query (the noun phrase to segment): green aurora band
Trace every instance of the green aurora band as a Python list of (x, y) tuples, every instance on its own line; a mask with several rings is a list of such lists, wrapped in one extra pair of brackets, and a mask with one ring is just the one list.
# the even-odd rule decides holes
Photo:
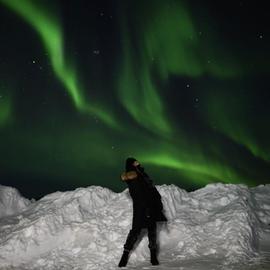
[[(120, 104), (135, 123), (128, 122), (119, 124), (122, 118), (112, 114), (112, 110), (104, 110), (103, 106), (86, 101), (84, 93), (78, 82), (75, 69), (64, 58), (64, 40), (59, 21), (43, 7), (29, 0), (0, 0), (4, 4), (18, 14), (34, 28), (40, 36), (45, 48), (48, 52), (56, 77), (63, 83), (78, 111), (97, 114), (107, 126), (103, 129), (68, 125), (62, 130), (57, 130), (54, 135), (41, 131), (29, 132), (25, 130), (20, 130), (19, 148), (21, 152), (28, 150), (29, 154), (27, 160), (19, 159), (17, 166), (20, 171), (33, 171), (37, 174), (64, 176), (71, 181), (76, 177), (85, 184), (89, 179), (89, 162), (95, 162), (97, 173), (105, 157), (109, 170), (115, 172), (110, 176), (115, 183), (109, 186), (118, 186), (118, 178), (123, 166), (123, 161), (126, 156), (133, 155), (143, 163), (151, 165), (153, 170), (169, 168), (184, 181), (200, 185), (218, 181), (256, 185), (255, 180), (244, 170), (238, 170), (244, 167), (244, 163), (239, 165), (225, 158), (219, 139), (205, 138), (201, 141), (196, 138), (190, 138), (182, 124), (174, 122), (170, 116), (168, 104), (165, 103), (164, 92), (172, 76), (176, 76), (199, 80), (208, 75), (216, 80), (236, 79), (242, 72), (230, 53), (215, 50), (213, 44), (201, 39), (198, 29), (188, 9), (182, 2), (170, 1), (171, 5), (160, 0), (135, 1), (122, 5), (120, 20), (122, 39), (122, 56), (118, 78), (113, 84)], [(204, 104), (207, 109), (203, 115), (206, 125), (211, 128), (211, 123), (215, 122), (216, 127), (222, 135), (243, 146), (254, 155), (269, 161), (269, 154), (261, 150), (247, 127), (239, 125), (238, 110), (234, 106), (229, 113), (223, 97), (216, 96), (209, 91), (205, 91), (206, 98)], [(9, 108), (0, 107), (0, 129), (9, 117)], [(17, 148), (9, 153), (9, 159), (16, 160)], [(51, 153), (53, 148), (59, 163), (55, 163)], [(108, 185), (107, 181), (101, 179), (96, 183)], [(17, 139), (15, 135), (9, 138), (10, 142)], [(115, 152), (110, 149), (112, 145), (117, 145)], [(6, 159), (5, 167), (11, 166)], [(8, 100), (5, 106), (10, 106)], [(246, 122), (241, 118), (241, 123)], [(42, 166), (47, 162), (48, 166)]]
[[(153, 131), (160, 132), (166, 137), (172, 133), (172, 123), (169, 123), (168, 118), (165, 114), (165, 107), (158, 92), (158, 86), (153, 77), (153, 71), (157, 72), (159, 77), (165, 82), (169, 79), (170, 75), (178, 75), (196, 78), (208, 74), (221, 78), (226, 78), (234, 76), (238, 73), (232, 64), (229, 64), (209, 61), (208, 59), (217, 58), (213, 56), (213, 49), (205, 53), (202, 45), (199, 40), (199, 34), (192, 22), (191, 17), (184, 6), (174, 1), (170, 1), (171, 5), (162, 1), (149, 1), (145, 2), (135, 2), (133, 4), (128, 3), (126, 9), (122, 14), (129, 14), (122, 20), (123, 36), (123, 54), (124, 58), (120, 78), (118, 85), (118, 93), (119, 99), (130, 114), (139, 124)], [(135, 33), (135, 37), (133, 39), (126, 26), (131, 24)], [(128, 7), (132, 12), (128, 13)], [(139, 48), (135, 52), (134, 47)], [(204, 57), (208, 54), (208, 58)]]
[[(206, 54), (204, 48), (211, 47), (200, 45), (199, 34), (192, 22), (191, 17), (184, 5), (172, 0), (170, 6), (162, 1), (148, 1), (146, 2), (134, 2), (130, 7), (130, 2), (122, 14), (127, 14), (122, 22), (123, 40), (123, 54), (124, 58), (118, 84), (118, 96), (123, 105), (133, 118), (150, 132), (159, 134), (161, 138), (155, 143), (160, 146), (163, 139), (171, 141), (172, 147), (166, 147), (161, 153), (149, 154), (145, 151), (139, 152), (142, 161), (159, 166), (163, 166), (175, 169), (181, 170), (183, 174), (194, 181), (207, 182), (210, 176), (214, 178), (230, 182), (249, 181), (242, 178), (235, 170), (224, 163), (220, 163), (215, 159), (207, 158), (200, 153), (201, 146), (189, 147), (195, 143), (188, 140), (183, 130), (173, 130), (174, 123), (170, 122), (166, 113), (166, 107), (160, 94), (161, 90), (157, 82), (161, 79), (165, 85), (171, 75), (175, 75), (198, 78), (206, 74), (222, 79), (236, 77), (239, 73), (233, 60), (226, 60), (212, 62), (207, 59), (218, 58), (214, 50), (208, 50)], [(175, 147), (181, 151), (186, 142), (189, 146), (185, 156), (175, 153), (170, 149)], [(126, 28), (127, 24), (135, 33), (135, 39)], [(155, 80), (154, 73), (158, 75), (159, 79)], [(200, 181), (198, 174), (202, 175)], [(132, 10), (129, 14), (127, 9)]]
[(103, 121), (110, 126), (114, 128), (119, 126), (116, 120), (112, 115), (112, 112), (107, 112), (104, 108), (100, 108), (100, 105), (89, 104), (84, 97), (84, 93), (79, 84), (75, 69), (65, 60), (64, 49), (64, 41), (61, 27), (57, 17), (50, 12), (46, 12), (45, 6), (38, 5), (37, 1), (25, 0), (0, 0), (5, 5), (21, 16), (26, 21), (37, 31), (49, 56), (54, 71), (57, 77), (64, 85), (73, 101), (76, 108), (83, 112), (97, 115)]
[[(247, 97), (245, 103), (240, 104), (235, 102), (235, 99), (231, 98), (229, 94), (225, 91), (219, 91), (219, 93), (213, 94), (208, 97), (205, 108), (205, 117), (209, 123), (215, 123), (215, 127), (222, 133), (237, 143), (247, 148), (253, 155), (266, 161), (270, 161), (269, 142), (268, 143), (269, 134), (265, 129), (261, 131), (261, 134), (265, 134), (263, 137), (259, 135), (258, 131), (263, 124), (268, 122), (268, 117), (259, 111), (255, 113), (249, 111), (249, 107), (252, 107), (252, 102), (251, 97)], [(249, 125), (247, 122), (247, 116), (249, 120)], [(260, 140), (256, 139), (260, 137)], [(237, 96), (236, 92), (234, 95)]]

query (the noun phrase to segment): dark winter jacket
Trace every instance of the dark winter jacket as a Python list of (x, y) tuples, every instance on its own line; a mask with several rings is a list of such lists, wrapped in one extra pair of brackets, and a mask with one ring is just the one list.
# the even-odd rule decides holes
[(151, 222), (167, 221), (167, 219), (164, 215), (162, 211), (163, 207), (161, 199), (161, 196), (156, 188), (152, 183), (149, 178), (145, 177), (146, 175), (140, 173), (134, 170), (130, 171), (121, 173), (121, 179), (127, 183), (129, 190), (130, 195), (133, 201), (133, 214), (132, 227), (140, 228), (145, 228)]

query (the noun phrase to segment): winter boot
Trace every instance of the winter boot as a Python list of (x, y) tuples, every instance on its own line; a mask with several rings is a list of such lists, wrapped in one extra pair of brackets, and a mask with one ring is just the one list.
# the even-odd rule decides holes
[(150, 249), (151, 259), (150, 260), (152, 265), (159, 265), (159, 263), (156, 255), (157, 251), (157, 250), (155, 247), (154, 249)]
[(118, 267), (125, 267), (127, 265), (129, 253), (129, 250), (124, 249), (124, 251), (122, 255), (121, 259), (118, 265)]

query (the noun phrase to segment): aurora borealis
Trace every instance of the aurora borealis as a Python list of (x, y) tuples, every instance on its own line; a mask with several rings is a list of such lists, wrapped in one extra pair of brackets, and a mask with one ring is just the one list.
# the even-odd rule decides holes
[(267, 27), (267, 9), (261, 5), (255, 5), (245, 1), (220, 3), (169, 0), (129, 1), (86, 1), (0, 0), (1, 23), (0, 66), (1, 71), (0, 90), (0, 112), (1, 160), (0, 183), (17, 187), (24, 195), (37, 198), (50, 192), (83, 186), (100, 185), (119, 191), (127, 187), (119, 180), (127, 156), (134, 156), (141, 162), (156, 184), (168, 184), (173, 183), (189, 190), (197, 188), (212, 182), (243, 183), (252, 186), (270, 182), (270, 152), (269, 133), (270, 98), (268, 86), (269, 68), (269, 31)]

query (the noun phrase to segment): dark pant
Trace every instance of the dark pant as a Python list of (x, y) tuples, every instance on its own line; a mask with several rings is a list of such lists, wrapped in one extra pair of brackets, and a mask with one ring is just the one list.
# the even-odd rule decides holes
[[(133, 247), (137, 240), (142, 228), (135, 228), (135, 227), (130, 230), (125, 243), (124, 245), (124, 249), (130, 251)], [(148, 246), (150, 249), (154, 249), (157, 248), (156, 239), (156, 222), (153, 222), (147, 226), (148, 234), (148, 238), (149, 242)]]

